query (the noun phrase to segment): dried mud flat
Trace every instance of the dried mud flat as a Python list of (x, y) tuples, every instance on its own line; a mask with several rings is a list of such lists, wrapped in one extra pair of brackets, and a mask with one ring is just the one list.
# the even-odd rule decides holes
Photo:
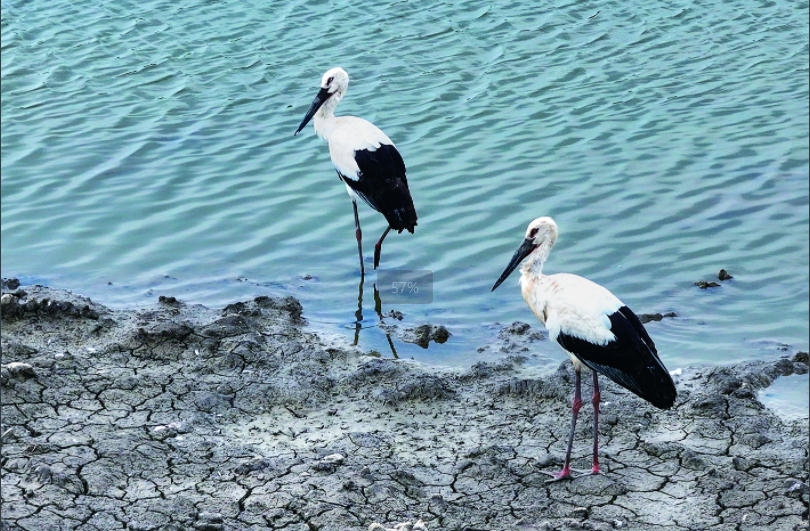
[[(808, 530), (808, 421), (785, 421), (757, 401), (757, 392), (781, 375), (808, 373), (806, 352), (778, 360), (688, 371), (676, 378), (680, 397), (674, 410), (659, 411), (605, 381), (601, 431), (603, 474), (548, 484), (542, 471), (556, 471), (561, 465), (569, 419), (572, 367), (565, 362), (554, 375), (536, 375), (516, 356), (459, 370), (438, 370), (407, 361), (378, 359), (334, 339), (324, 339), (304, 326), (298, 301), (263, 297), (215, 310), (163, 298), (155, 307), (137, 311), (114, 311), (69, 292), (3, 282), (2, 308), (2, 529), (193, 530), (283, 529), (292, 531), (365, 530), (377, 522), (387, 528), (421, 519), (428, 530)], [(590, 460), (590, 406), (582, 408), (574, 450), (576, 466), (587, 468)]]

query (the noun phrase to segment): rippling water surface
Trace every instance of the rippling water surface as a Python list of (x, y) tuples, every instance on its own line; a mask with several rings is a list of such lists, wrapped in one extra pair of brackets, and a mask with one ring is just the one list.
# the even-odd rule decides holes
[[(339, 64), (351, 74), (351, 86), (336, 114), (360, 115), (382, 127), (402, 152), (420, 219), (416, 234), (389, 235), (383, 250), (384, 268), (433, 270), (435, 277), (433, 304), (384, 307), (404, 312), (403, 327), (428, 322), (445, 325), (453, 335), (447, 343), (425, 349), (393, 340), (399, 355), (446, 366), (501, 356), (497, 348), (477, 349), (495, 340), (499, 324), (522, 320), (540, 328), (520, 297), (516, 274), (494, 293), (489, 292), (532, 218), (551, 214), (562, 232), (545, 271), (578, 273), (608, 287), (638, 313), (675, 311), (679, 316), (647, 325), (668, 367), (779, 356), (808, 345), (808, 1), (628, 2), (524, 2), (494, 1), (356, 3), (352, 2), (153, 1), (85, 2), (9, 0), (2, 9), (2, 275), (71, 289), (116, 307), (152, 304), (163, 294), (214, 307), (259, 294), (291, 294), (301, 299), (310, 323), (353, 339), (360, 281), (350, 202), (330, 163), (327, 146), (309, 128), (293, 137), (326, 69)], [(359, 346), (390, 355), (390, 345), (376, 323), (372, 274), (365, 278)], [(361, 204), (367, 258), (384, 226), (384, 218)], [(529, 353), (551, 366), (564, 359), (557, 345), (540, 341)], [(735, 278), (707, 291), (692, 285), (697, 280), (714, 280), (722, 267)]]

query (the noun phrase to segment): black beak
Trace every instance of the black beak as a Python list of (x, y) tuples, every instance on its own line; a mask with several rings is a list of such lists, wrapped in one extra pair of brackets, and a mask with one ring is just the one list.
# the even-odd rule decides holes
[(311, 105), (300, 125), (294, 134), (295, 137), (308, 123), (323, 104), (332, 94), (325, 88), (321, 88)]
[(493, 287), (491, 291), (494, 291), (514, 270), (522, 261), (526, 257), (538, 247), (533, 241), (524, 238), (524, 241), (514, 254), (511, 260)]

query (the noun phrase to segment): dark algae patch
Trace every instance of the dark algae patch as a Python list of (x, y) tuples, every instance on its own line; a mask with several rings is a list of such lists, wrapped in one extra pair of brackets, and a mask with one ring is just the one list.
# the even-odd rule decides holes
[[(604, 474), (550, 484), (542, 471), (557, 471), (563, 460), (573, 369), (567, 361), (552, 375), (535, 374), (520, 355), (477, 364), (466, 370), (437, 370), (407, 361), (374, 358), (342, 342), (328, 341), (307, 327), (296, 299), (262, 297), (215, 310), (165, 297), (150, 308), (121, 312), (64, 291), (19, 285), (4, 281), (2, 331), (2, 529), (163, 530), (236, 530), (355, 531), (386, 528), (409, 522), (431, 530), (807, 530), (808, 507), (808, 427), (806, 419), (787, 421), (758, 402), (757, 392), (785, 374), (807, 374), (807, 353), (797, 353), (775, 361), (746, 362), (735, 366), (684, 370), (676, 379), (679, 400), (673, 410), (659, 411), (607, 381), (604, 385), (600, 441)], [(590, 408), (583, 406), (573, 456), (578, 469), (591, 465)], [(542, 341), (544, 336), (521, 322), (503, 329), (504, 342)]]

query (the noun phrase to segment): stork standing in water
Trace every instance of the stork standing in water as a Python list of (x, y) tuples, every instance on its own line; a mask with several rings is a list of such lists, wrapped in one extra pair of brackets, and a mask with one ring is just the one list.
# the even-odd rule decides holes
[(388, 225), (375, 246), (374, 259), (374, 269), (378, 267), (383, 240), (391, 229), (401, 232), (406, 229), (413, 234), (417, 221), (417, 216), (407, 184), (405, 165), (401, 156), (390, 139), (378, 127), (363, 119), (350, 116), (334, 116), (334, 110), (346, 92), (349, 81), (348, 75), (340, 66), (329, 70), (323, 75), (320, 90), (295, 133), (296, 136), (314, 116), (314, 127), (317, 134), (328, 142), (332, 162), (340, 180), (344, 182), (352, 200), (361, 270), (364, 276), (362, 237), (357, 208), (357, 198), (363, 199), (371, 208), (385, 215)]
[(530, 222), (524, 240), (492, 289), (494, 291), (527, 256), (521, 268), (520, 286), (524, 299), (535, 315), (547, 328), (550, 338), (557, 341), (571, 358), (575, 371), (575, 390), (572, 408), (572, 419), (564, 466), (561, 472), (552, 474), (556, 480), (571, 477), (570, 459), (576, 422), (581, 403), (581, 366), (584, 365), (593, 372), (593, 457), (591, 474), (599, 473), (598, 450), (598, 417), (600, 394), (597, 374), (602, 374), (660, 409), (668, 409), (674, 405), (677, 392), (671, 377), (659, 358), (654, 344), (636, 315), (608, 290), (584, 278), (570, 274), (542, 275), (542, 268), (558, 236), (557, 225), (550, 217), (542, 217)]

